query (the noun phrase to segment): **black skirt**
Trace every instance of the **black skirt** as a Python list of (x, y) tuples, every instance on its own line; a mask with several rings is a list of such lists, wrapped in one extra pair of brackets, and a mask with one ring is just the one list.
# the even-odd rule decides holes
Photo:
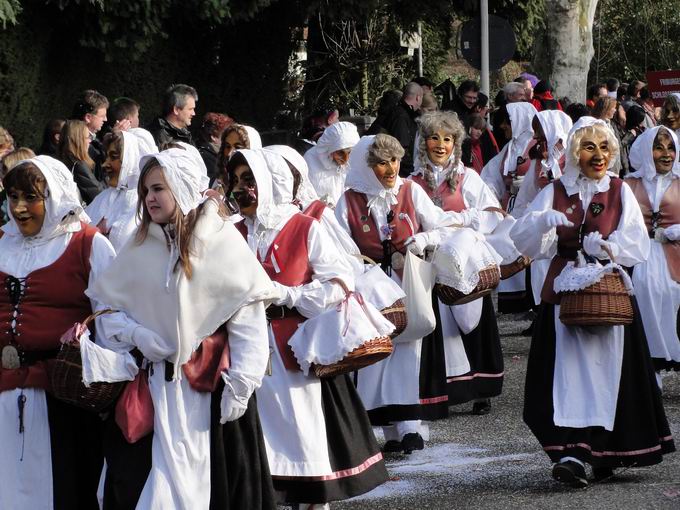
[(368, 412), (372, 426), (388, 426), (395, 422), (413, 420), (424, 420), (431, 421), (448, 418), (448, 400), (446, 376), (445, 355), (437, 297), (433, 291), (432, 296), (432, 304), (436, 318), (436, 328), (431, 334), (423, 338), (421, 346), (421, 353), (419, 371), (419, 403), (407, 405), (389, 405), (370, 410)]
[(530, 310), (535, 309), (535, 303), (532, 290), (530, 272), (531, 268), (527, 267), (524, 271), (525, 277), (525, 291), (507, 292), (498, 292), (498, 309), (499, 313), (506, 314), (527, 312)]
[(384, 462), (359, 395), (347, 375), (321, 379), (322, 406), (324, 415), (330, 464), (333, 471), (332, 475), (301, 477), (272, 476), (279, 503), (297, 503), (316, 504), (347, 499), (367, 492), (388, 480), (388, 475)]
[[(220, 424), (220, 406), (223, 384), (221, 382), (211, 399), (211, 489), (210, 508), (224, 510), (247, 509), (275, 509), (276, 505), (255, 398), (251, 396), (246, 413), (236, 421)], [(126, 441), (112, 414), (105, 424), (104, 447), (107, 465), (104, 495), (104, 510), (135, 510), (151, 468), (153, 432), (132, 445)]]
[(469, 333), (461, 335), (470, 368), (469, 373), (447, 378), (447, 388), (450, 405), (462, 404), (473, 400), (494, 397), (501, 394), (504, 376), (504, 367), (503, 356), (499, 333), (491, 296), (490, 295), (483, 298), (482, 312), (478, 326)]
[(46, 400), (50, 435), (54, 506), (54, 510), (98, 510), (97, 490), (103, 464), (102, 441), (102, 420), (97, 414), (76, 407), (58, 400), (46, 393)]
[(608, 431), (601, 427), (572, 428), (555, 426), (553, 419), (553, 380), (556, 348), (554, 314), (554, 305), (541, 303), (529, 355), (525, 387), (524, 420), (554, 463), (567, 456), (574, 457), (595, 467), (647, 466), (662, 462), (662, 456), (675, 450), (662, 402), (637, 305), (633, 299), (635, 315), (633, 324), (625, 327), (624, 346), (620, 383), (613, 431)]

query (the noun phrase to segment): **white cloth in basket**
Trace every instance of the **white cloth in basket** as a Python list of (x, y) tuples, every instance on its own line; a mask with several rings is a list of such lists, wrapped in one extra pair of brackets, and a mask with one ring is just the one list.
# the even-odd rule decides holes
[(390, 306), (400, 299), (403, 299), (406, 295), (402, 288), (393, 280), (383, 272), (379, 265), (367, 266), (364, 273), (356, 277), (355, 284), (356, 291), (363, 296), (364, 300), (372, 304), (377, 310), (382, 310)]
[(434, 253), (432, 259), (436, 272), (436, 282), (453, 288), (465, 294), (472, 292), (479, 282), (479, 271), (487, 267), (499, 264), (502, 259), (485, 240), (483, 235), (471, 229), (464, 228), (460, 229), (442, 229), (442, 240)]
[(554, 291), (558, 293), (565, 292), (572, 292), (582, 290), (593, 285), (601, 280), (605, 274), (613, 273), (616, 268), (622, 277), (625, 287), (630, 295), (634, 294), (633, 284), (631, 279), (627, 272), (619, 265), (611, 262), (605, 265), (603, 265), (598, 262), (586, 264), (581, 254), (579, 254), (578, 265), (573, 262), (569, 262), (559, 275), (554, 279)]
[(368, 341), (377, 338), (388, 336), (394, 331), (395, 326), (381, 314), (379, 310), (359, 294), (352, 292), (342, 302), (323, 313), (302, 323), (288, 342), (304, 374), (308, 374), (311, 364), (328, 365), (339, 361), (351, 352)]
[(512, 227), (515, 223), (516, 219), (508, 215), (499, 223), (492, 233), (486, 235), (486, 241), (494, 250), (501, 259), (501, 264), (504, 265), (515, 262), (522, 254), (516, 248), (509, 234)]
[(126, 352), (115, 352), (112, 350), (101, 347), (90, 340), (90, 334), (88, 330), (85, 330), (79, 339), (82, 365), (82, 380), (84, 385), (88, 387), (94, 382), (105, 382), (110, 383), (124, 381), (132, 381), (138, 372), (138, 368), (132, 355)]

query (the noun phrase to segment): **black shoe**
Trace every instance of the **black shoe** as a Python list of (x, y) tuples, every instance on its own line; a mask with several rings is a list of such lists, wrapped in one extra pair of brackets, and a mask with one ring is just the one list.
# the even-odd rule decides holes
[(563, 461), (555, 464), (552, 471), (552, 475), (555, 480), (575, 488), (583, 488), (588, 486), (588, 483), (584, 466), (574, 461)]
[(601, 467), (597, 468), (593, 468), (593, 480), (597, 482), (602, 482), (611, 478), (614, 476), (614, 472), (612, 468), (608, 467)]
[(424, 450), (424, 441), (422, 437), (419, 433), (408, 433), (402, 438), (401, 445), (402, 449), (405, 454), (409, 454), (416, 450)]
[(491, 403), (490, 399), (484, 399), (486, 400), (475, 402), (473, 403), (472, 414), (475, 415), (485, 415), (489, 413), (491, 409)]
[(381, 449), (381, 452), (386, 453), (398, 453), (402, 452), (402, 442), (395, 440), (388, 440)]

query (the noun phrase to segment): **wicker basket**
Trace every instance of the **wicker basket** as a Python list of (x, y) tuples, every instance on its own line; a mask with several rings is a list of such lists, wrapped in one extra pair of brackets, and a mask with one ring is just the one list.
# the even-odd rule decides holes
[[(48, 374), (52, 388), (52, 394), (58, 399), (78, 407), (95, 412), (100, 412), (113, 404), (127, 382), (107, 383), (92, 383), (89, 388), (82, 383), (82, 361), (78, 342), (63, 343), (60, 351), (55, 359), (48, 362)], [(114, 313), (114, 310), (104, 310), (90, 315), (82, 324), (82, 330), (98, 316), (107, 313)]]
[(317, 377), (323, 378), (333, 377), (355, 371), (375, 363), (389, 356), (393, 350), (393, 346), (390, 337), (382, 337), (370, 340), (352, 351), (341, 360), (330, 365), (312, 365), (314, 372)]
[[(321, 378), (333, 377), (355, 371), (375, 363), (389, 356), (393, 350), (393, 345), (389, 336), (371, 339), (349, 353), (344, 358), (337, 362), (329, 365), (319, 365), (313, 364), (312, 368), (316, 376)], [(400, 313), (398, 305), (401, 300), (398, 300), (388, 309), (383, 310), (382, 313), (390, 320), (384, 312), (388, 312), (394, 315), (396, 321)], [(330, 280), (339, 284), (349, 297), (350, 292), (345, 283), (338, 278)], [(402, 302), (401, 306), (405, 317), (405, 308)]]
[(450, 306), (464, 304), (475, 300), (489, 294), (498, 286), (500, 279), (500, 274), (498, 266), (493, 265), (485, 268), (479, 271), (479, 282), (470, 294), (465, 294), (454, 288), (441, 284), (436, 284), (434, 289), (438, 298), (445, 304)]
[(515, 260), (515, 261), (509, 264), (503, 265), (500, 266), (500, 279), (503, 280), (510, 278), (524, 269), (529, 266), (531, 262), (531, 258), (521, 255)]
[(395, 338), (403, 332), (407, 328), (408, 320), (404, 300), (400, 299), (390, 306), (382, 310), (381, 313), (384, 317), (395, 325), (395, 330), (390, 336), (390, 338)]
[(560, 312), (560, 319), (565, 325), (576, 326), (604, 326), (627, 325), (633, 323), (633, 308), (631, 298), (618, 271), (613, 273), (605, 274), (601, 280), (583, 290), (575, 292), (561, 293)]

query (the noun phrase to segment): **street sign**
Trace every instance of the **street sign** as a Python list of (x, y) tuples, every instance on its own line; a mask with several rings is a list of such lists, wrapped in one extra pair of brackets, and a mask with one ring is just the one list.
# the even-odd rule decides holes
[[(489, 15), (489, 70), (497, 70), (504, 66), (512, 57), (515, 51), (516, 45), (515, 37), (512, 28), (507, 20), (493, 15)], [(481, 31), (480, 27), (481, 21), (479, 17), (476, 17), (463, 24), (461, 31), (461, 51), (464, 58), (471, 66), (477, 69), (481, 69)]]
[(672, 93), (680, 93), (680, 70), (670, 70), (666, 71), (651, 71), (646, 73), (647, 85), (655, 106), (661, 107), (666, 97)]

